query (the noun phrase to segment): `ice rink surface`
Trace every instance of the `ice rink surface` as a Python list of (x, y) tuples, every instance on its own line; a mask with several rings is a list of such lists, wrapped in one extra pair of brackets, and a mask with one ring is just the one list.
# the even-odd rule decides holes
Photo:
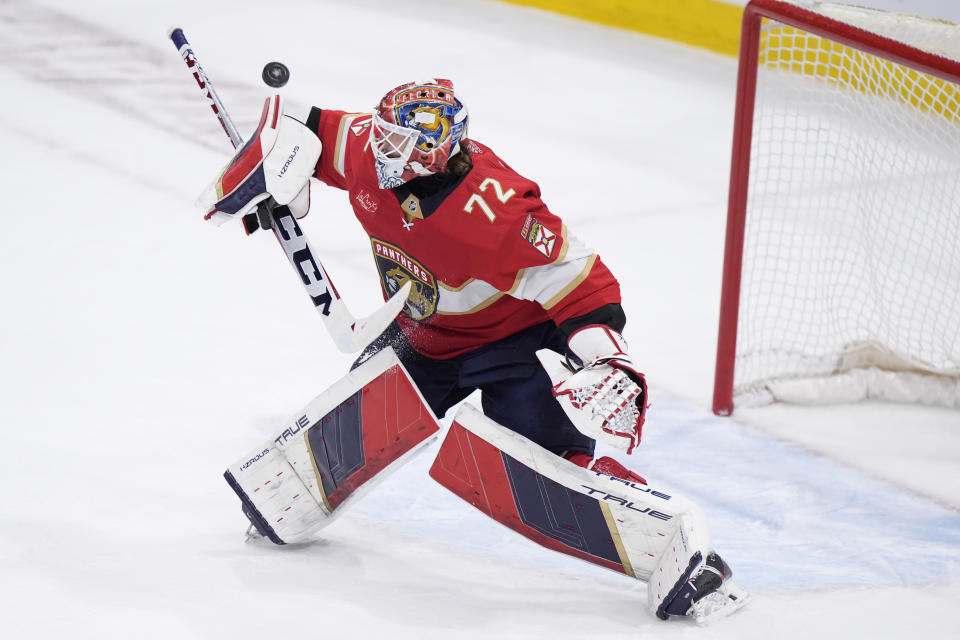
[[(499, 638), (949, 638), (950, 613), (960, 602), (960, 414), (945, 410), (877, 404), (807, 408), (772, 406), (717, 419), (710, 411), (736, 61), (671, 43), (494, 2), (470, 0), (259, 2), (0, 1), (0, 133), (4, 200), (0, 332), (0, 487), (0, 614), (10, 638), (262, 638), (266, 637)], [(365, 111), (388, 89), (411, 78), (452, 77), (471, 111), (471, 136), (493, 147), (512, 167), (540, 183), (546, 203), (603, 256), (622, 284), (632, 353), (649, 376), (652, 403), (642, 448), (624, 461), (650, 480), (695, 499), (709, 515), (715, 545), (756, 600), (739, 614), (706, 628), (655, 619), (646, 609), (643, 584), (539, 547), (475, 512), (426, 476), (436, 443), (307, 544), (285, 548), (245, 543), (239, 505), (219, 474), (346, 371), (351, 358), (335, 350), (271, 236), (206, 225), (192, 201), (230, 156), (230, 147), (165, 33), (181, 25), (244, 135), (251, 129), (269, 90), (258, 81), (263, 63), (282, 59), (293, 76), (283, 91), (295, 116), (311, 105)], [(342, 193), (320, 186), (304, 227), (354, 314), (367, 315), (382, 302), (369, 246)]]

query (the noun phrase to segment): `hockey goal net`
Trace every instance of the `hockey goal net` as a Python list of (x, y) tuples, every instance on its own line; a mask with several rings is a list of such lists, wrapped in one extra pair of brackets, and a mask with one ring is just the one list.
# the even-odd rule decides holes
[(799, 0), (753, 0), (746, 6), (743, 22), (713, 411), (724, 416), (734, 408), (778, 400), (809, 403), (844, 402), (874, 398), (960, 407), (960, 27), (952, 23), (852, 6)]

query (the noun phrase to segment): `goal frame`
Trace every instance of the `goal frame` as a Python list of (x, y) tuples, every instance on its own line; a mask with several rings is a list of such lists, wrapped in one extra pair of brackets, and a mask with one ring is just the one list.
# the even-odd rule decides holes
[(738, 327), (741, 281), (754, 115), (762, 20), (767, 18), (950, 82), (960, 84), (960, 63), (816, 13), (781, 0), (751, 0), (745, 7), (742, 20), (726, 229), (713, 403), (713, 412), (724, 417), (733, 412), (734, 373)]

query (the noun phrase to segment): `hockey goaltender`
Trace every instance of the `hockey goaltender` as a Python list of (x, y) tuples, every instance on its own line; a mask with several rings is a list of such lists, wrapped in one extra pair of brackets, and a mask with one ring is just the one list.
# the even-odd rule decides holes
[[(704, 512), (687, 499), (661, 491), (611, 457), (593, 457), (597, 439), (630, 454), (640, 442), (648, 400), (646, 381), (627, 351), (619, 283), (594, 250), (581, 243), (541, 199), (538, 185), (514, 171), (490, 148), (468, 136), (468, 111), (448, 79), (405, 83), (388, 92), (369, 114), (314, 107), (302, 122), (284, 114), (280, 96), (267, 98), (258, 128), (199, 199), (209, 221), (241, 220), (248, 234), (264, 227), (273, 231), (306, 286), (328, 279), (297, 221), (310, 211), (310, 190), (320, 183), (346, 191), (355, 215), (367, 234), (385, 297), (400, 293), (404, 309), (364, 350), (348, 374), (298, 413), (276, 438), (261, 445), (229, 467), (225, 475), (257, 534), (279, 544), (302, 540), (332, 520), (362, 490), (372, 486), (432, 440), (441, 429), (436, 420), (479, 388), (483, 411), (462, 403), (431, 466), (430, 476), (480, 510), (536, 543), (648, 582), (648, 607), (662, 619), (681, 615), (701, 622), (726, 615), (746, 603), (748, 594), (730, 581), (731, 569), (711, 548)], [(322, 315), (344, 313), (334, 292), (311, 295)]]

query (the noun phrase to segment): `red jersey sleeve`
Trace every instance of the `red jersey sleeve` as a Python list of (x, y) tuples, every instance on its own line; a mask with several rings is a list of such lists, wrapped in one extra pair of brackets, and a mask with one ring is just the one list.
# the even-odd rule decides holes
[(318, 120), (312, 114), (307, 124), (315, 130), (322, 143), (322, 150), (315, 174), (318, 179), (331, 186), (341, 189), (347, 189), (354, 180), (353, 172), (356, 162), (367, 144), (371, 117), (370, 113), (352, 113), (329, 109), (315, 110), (320, 112)]

